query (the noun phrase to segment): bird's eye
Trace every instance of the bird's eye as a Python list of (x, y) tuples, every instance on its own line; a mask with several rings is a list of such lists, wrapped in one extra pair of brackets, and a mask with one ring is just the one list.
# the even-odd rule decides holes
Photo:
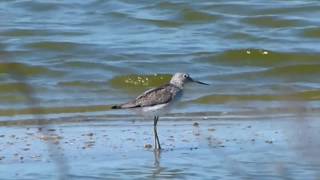
[(183, 77), (186, 78), (189, 76), (186, 74), (184, 74)]

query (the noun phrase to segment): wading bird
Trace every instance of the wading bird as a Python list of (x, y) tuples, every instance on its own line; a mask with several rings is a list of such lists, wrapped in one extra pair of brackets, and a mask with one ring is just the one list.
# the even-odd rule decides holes
[(194, 80), (186, 73), (175, 73), (172, 77), (169, 83), (156, 88), (151, 89), (146, 91), (133, 100), (123, 104), (117, 105), (112, 106), (112, 109), (133, 109), (138, 111), (144, 115), (152, 115), (154, 122), (154, 145), (155, 149), (161, 149), (159, 138), (157, 132), (157, 124), (159, 119), (159, 115), (163, 114), (169, 110), (171, 105), (178, 100), (182, 96), (184, 85), (189, 82), (193, 82), (205, 85), (209, 85), (209, 84), (202, 82)]

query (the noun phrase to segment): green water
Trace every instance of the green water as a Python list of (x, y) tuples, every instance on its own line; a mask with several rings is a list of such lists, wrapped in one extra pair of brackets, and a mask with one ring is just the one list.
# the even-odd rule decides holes
[(76, 113), (86, 115), (97, 112), (107, 115), (117, 113), (108, 109), (109, 105), (126, 101), (134, 97), (144, 90), (166, 83), (170, 78), (170, 74), (177, 72), (188, 72), (197, 79), (210, 83), (210, 87), (189, 86), (183, 101), (173, 112), (217, 112), (230, 113), (230, 106), (236, 105), (242, 111), (252, 111), (270, 106), (282, 107), (291, 102), (300, 103), (308, 109), (319, 110), (320, 59), (320, 30), (319, 26), (320, 4), (316, 1), (214, 1), (203, 1), (195, 3), (179, 1), (147, 2), (106, 1), (65, 2), (55, 1), (1, 1), (0, 10), (2, 16), (0, 34), (0, 116), (3, 121), (19, 119), (19, 115), (44, 114), (48, 117), (64, 113)]

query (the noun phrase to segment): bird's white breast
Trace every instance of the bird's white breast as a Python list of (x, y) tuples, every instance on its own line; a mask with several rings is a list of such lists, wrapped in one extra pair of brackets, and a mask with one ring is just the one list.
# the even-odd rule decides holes
[(142, 107), (140, 110), (143, 115), (152, 116), (158, 116), (163, 114), (169, 111), (169, 110), (168, 106), (171, 104), (167, 103), (166, 104), (162, 104), (151, 106), (146, 107)]

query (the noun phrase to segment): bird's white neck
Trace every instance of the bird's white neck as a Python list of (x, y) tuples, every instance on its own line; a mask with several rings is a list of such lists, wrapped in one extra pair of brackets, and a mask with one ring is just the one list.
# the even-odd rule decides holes
[(181, 89), (183, 89), (184, 83), (180, 81), (175, 81), (173, 78), (170, 82), (170, 84), (171, 84)]

